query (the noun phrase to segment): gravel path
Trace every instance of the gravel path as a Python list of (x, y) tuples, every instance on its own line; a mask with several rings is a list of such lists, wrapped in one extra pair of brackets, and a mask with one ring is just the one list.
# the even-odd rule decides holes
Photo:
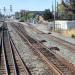
[(34, 53), (28, 46), (28, 45), (25, 44), (27, 43), (24, 43), (15, 31), (12, 27), (8, 24), (9, 31), (11, 31), (11, 35), (14, 40), (16, 46), (22, 58), (28, 67), (32, 74), (33, 75), (55, 75), (53, 74), (52, 74), (51, 70), (49, 70), (48, 66), (43, 62), (45, 61), (43, 61), (36, 55)]

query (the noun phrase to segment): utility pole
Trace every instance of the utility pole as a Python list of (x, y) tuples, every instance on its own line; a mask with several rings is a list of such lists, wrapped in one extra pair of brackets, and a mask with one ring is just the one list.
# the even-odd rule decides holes
[(5, 22), (5, 17), (6, 9), (4, 5), (4, 7), (4, 20)]
[(10, 12), (12, 12), (12, 5), (10, 5)]
[(9, 15), (11, 18), (12, 9), (12, 5), (10, 5), (10, 10)]
[(55, 31), (55, 26), (56, 14), (56, 0), (55, 1), (55, 7), (54, 18), (54, 29)]
[(10, 14), (12, 11), (12, 5), (10, 5)]
[(57, 4), (57, 20), (58, 18), (58, 12), (59, 14), (58, 5), (58, 1)]

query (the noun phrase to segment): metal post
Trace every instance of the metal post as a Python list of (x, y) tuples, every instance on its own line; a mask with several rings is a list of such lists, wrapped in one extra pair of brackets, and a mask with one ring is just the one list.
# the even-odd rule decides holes
[(55, 31), (55, 26), (56, 14), (56, 0), (55, 1), (55, 7), (54, 18), (54, 29)]
[(57, 4), (57, 21), (58, 19), (58, 12), (59, 14), (58, 7), (58, 1)]
[(5, 20), (5, 16), (6, 8), (4, 6), (4, 22)]
[(10, 10), (9, 15), (11, 18), (12, 9), (12, 5), (10, 5)]

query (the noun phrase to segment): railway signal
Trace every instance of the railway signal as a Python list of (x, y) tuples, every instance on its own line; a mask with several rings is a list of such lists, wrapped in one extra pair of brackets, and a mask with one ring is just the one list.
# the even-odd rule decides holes
[(10, 5), (10, 12), (12, 12), (12, 5)]
[(4, 12), (6, 12), (6, 9), (4, 5)]
[(4, 20), (5, 22), (5, 17), (6, 7), (4, 5)]

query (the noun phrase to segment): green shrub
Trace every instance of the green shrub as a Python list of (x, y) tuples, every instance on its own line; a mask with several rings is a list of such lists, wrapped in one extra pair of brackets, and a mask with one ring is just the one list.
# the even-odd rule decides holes
[(24, 22), (23, 18), (22, 20), (21, 18), (19, 22)]

